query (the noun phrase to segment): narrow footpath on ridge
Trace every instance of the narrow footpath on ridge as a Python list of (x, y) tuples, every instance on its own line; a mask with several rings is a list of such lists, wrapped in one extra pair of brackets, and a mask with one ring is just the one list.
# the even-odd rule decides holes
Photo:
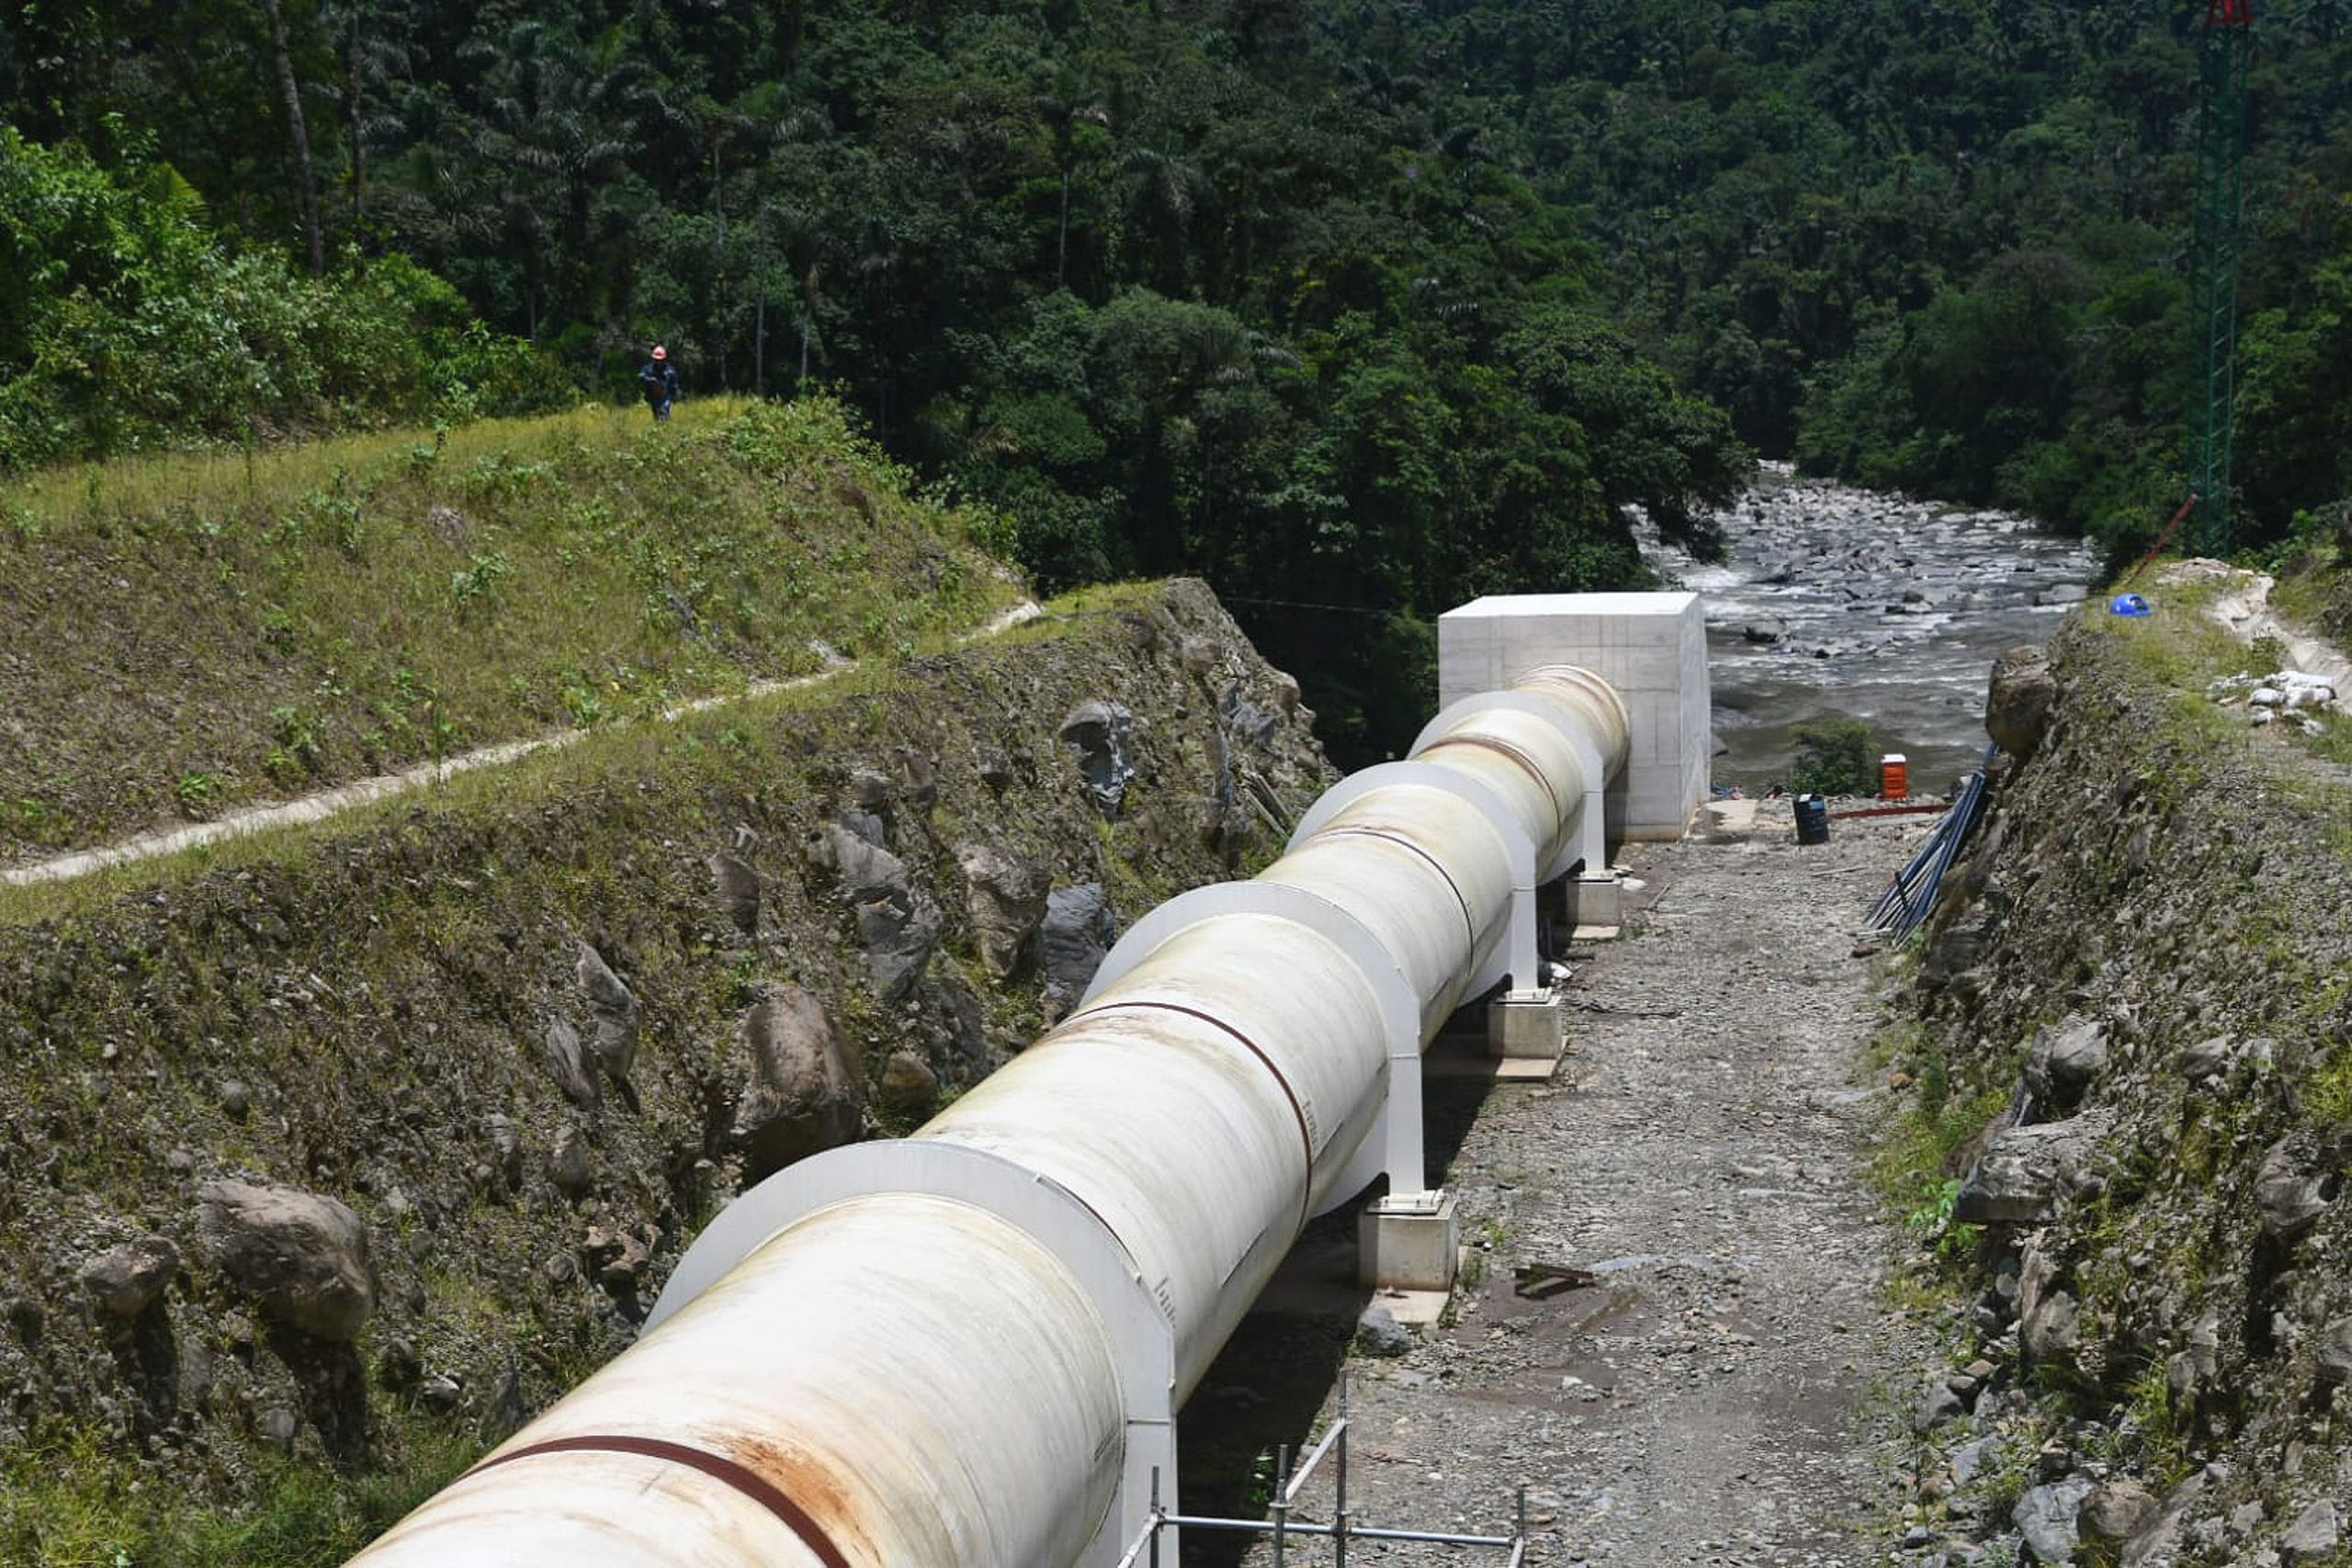
[[(1551, 1084), (1432, 1082), (1438, 1155), (1460, 1140), (1445, 1180), (1459, 1198), (1469, 1262), (1447, 1320), (1414, 1333), (1409, 1348), (1384, 1358), (1360, 1338), (1346, 1358), (1351, 1404), (1349, 1504), (1356, 1523), (1452, 1532), (1507, 1533), (1516, 1488), (1525, 1486), (1532, 1563), (1855, 1565), (1888, 1560), (1905, 1453), (1901, 1424), (1931, 1348), (1892, 1305), (1887, 1288), (1910, 1241), (1868, 1179), (1869, 1140), (1894, 1100), (1863, 1065), (1882, 1009), (1855, 933), (1871, 903), (1932, 828), (1932, 815), (1837, 821), (1827, 844), (1797, 846), (1788, 802), (1761, 802), (1753, 831), (1630, 849), (1626, 860), (1642, 883), (1621, 938), (1572, 951), (1570, 1055)], [(1350, 1562), (1502, 1564), (1507, 1551), (1357, 1541)], [(1298, 1517), (1328, 1520), (1333, 1504), (1327, 1462), (1300, 1495)], [(1329, 1542), (1294, 1539), (1288, 1563), (1330, 1562)], [(1274, 1561), (1263, 1543), (1238, 1560), (1256, 1567)]]
[[(289, 799), (242, 807), (210, 820), (138, 833), (110, 844), (85, 848), (14, 866), (0, 866), (0, 886), (23, 886), (83, 876), (113, 865), (136, 863), (254, 834), (323, 821), (365, 806), (445, 783), (460, 774), (510, 764), (538, 752), (571, 748), (588, 737), (587, 729), (566, 728), (537, 737), (499, 742), (396, 773), (362, 779)], [(667, 725), (698, 713), (824, 683), (858, 665), (845, 661), (819, 672), (789, 679), (753, 682), (738, 694), (693, 699), (662, 711), (652, 721)], [(1039, 617), (1046, 612), (1025, 597), (982, 626), (956, 637), (959, 646), (990, 637)]]

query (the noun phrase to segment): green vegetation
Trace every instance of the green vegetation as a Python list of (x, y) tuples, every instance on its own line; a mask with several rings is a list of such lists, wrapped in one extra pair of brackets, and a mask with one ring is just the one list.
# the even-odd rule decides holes
[(134, 452), (200, 439), (248, 444), (297, 432), (558, 407), (577, 398), (560, 372), (525, 344), (484, 330), (450, 287), (397, 254), (314, 278), (268, 249), (233, 252), (205, 227), (205, 201), (168, 163), (156, 160), (153, 139), (134, 140), (108, 169), (74, 143), (48, 150), (0, 123), (0, 472), (62, 458)]
[(349, 1557), (480, 1457), (486, 1445), (470, 1435), (411, 1420), (392, 1450), (401, 1456), (391, 1467), (357, 1476), (340, 1474), (313, 1461), (284, 1459), (270, 1463), (256, 1503), (239, 1512), (191, 1510), (167, 1491), (141, 1480), (145, 1471), (86, 1428), (38, 1448), (17, 1449), (0, 1466), (0, 1559), (51, 1568), (305, 1568)]
[(1879, 786), (1877, 757), (1868, 725), (1855, 718), (1826, 716), (1801, 721), (1791, 730), (1796, 750), (1788, 787), (1794, 793), (1827, 795), (1874, 795)]
[[(1629, 506), (1680, 534), (1742, 474), (1741, 443), (1869, 483), (2020, 506), (2132, 554), (2181, 499), (2197, 9), (1951, 0), (1504, 4), (1457, 0), (1398, 10), (1350, 0), (1094, 0), (655, 8), (584, 0), (515, 11), (410, 0), (249, 6), (61, 0), (0, 22), (0, 110), (15, 126), (0, 365), (15, 462), (197, 437), (232, 441), (431, 411), (450, 421), (547, 397), (542, 358), (595, 397), (628, 403), (649, 342), (667, 340), (693, 393), (838, 389), (894, 456), (1001, 509), (1002, 540), (1048, 585), (1187, 569), (1226, 592), (1351, 754), (1393, 746), (1419, 714), (1427, 615), (1481, 591), (1634, 585)], [(2257, 17), (2242, 311), (2242, 536), (2259, 548), (2341, 528), (2352, 465), (2352, 27), (2336, 0), (2288, 0)]]
[(1873, 1064), (1896, 1066), (1908, 1076), (1908, 1103), (1883, 1128), (1871, 1161), (1871, 1177), (1905, 1228), (1919, 1239), (1932, 1261), (1911, 1284), (1928, 1296), (1960, 1286), (1962, 1271), (1973, 1257), (1980, 1227), (1952, 1223), (1953, 1207), (1961, 1188), (1962, 1156), (2007, 1103), (1997, 1065), (1969, 1061), (1966, 1081), (1955, 1085), (1943, 1041), (1916, 1021), (1906, 1020), (1883, 1028), (1869, 1054)]
[[(179, 456), (45, 471), (14, 488), (18, 530), (0, 534), (0, 604), (12, 631), (0, 714), (0, 855), (111, 837), (163, 818), (209, 818), (242, 803), (433, 761), (484, 743), (605, 723), (822, 669), (820, 643), (842, 658), (898, 660), (976, 626), (1020, 592), (967, 538), (996, 525), (986, 513), (951, 511), (916, 495), (908, 473), (852, 433), (840, 405), (816, 396), (786, 405), (717, 400), (688, 405), (667, 425), (599, 410), (445, 430), (427, 445), (406, 434), (353, 437), (237, 457)], [(74, 660), (39, 659), (36, 649), (66, 647)]]

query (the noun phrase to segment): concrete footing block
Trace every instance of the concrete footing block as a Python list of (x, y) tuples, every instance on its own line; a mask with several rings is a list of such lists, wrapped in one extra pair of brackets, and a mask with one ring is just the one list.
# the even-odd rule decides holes
[(1510, 992), (1488, 1005), (1487, 1038), (1490, 1055), (1507, 1062), (1535, 1062), (1556, 1064), (1566, 1048), (1565, 1003), (1554, 988)]
[(1367, 1207), (1359, 1217), (1359, 1276), (1362, 1283), (1378, 1290), (1448, 1292), (1454, 1281), (1460, 1241), (1455, 1198), (1444, 1190), (1388, 1195)]
[(1577, 933), (1606, 931), (1612, 935), (1623, 923), (1624, 900), (1622, 880), (1612, 874), (1596, 876), (1577, 876), (1566, 882), (1570, 930)]

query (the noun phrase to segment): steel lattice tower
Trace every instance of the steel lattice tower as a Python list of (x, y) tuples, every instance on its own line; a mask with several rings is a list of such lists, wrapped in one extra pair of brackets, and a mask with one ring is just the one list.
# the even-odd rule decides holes
[(2199, 553), (2220, 556), (2231, 549), (2231, 466), (2236, 359), (2236, 304), (2246, 118), (2245, 75), (2252, 32), (2251, 0), (2209, 0), (2199, 46), (2200, 76), (2192, 319), (2200, 359), (2193, 405), (2190, 471), (2198, 504), (2190, 543)]

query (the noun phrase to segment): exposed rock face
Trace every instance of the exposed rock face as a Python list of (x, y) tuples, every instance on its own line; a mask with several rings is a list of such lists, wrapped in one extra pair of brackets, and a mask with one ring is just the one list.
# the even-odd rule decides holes
[(1106, 818), (1117, 815), (1136, 770), (1131, 760), (1130, 745), (1134, 721), (1130, 711), (1117, 703), (1088, 701), (1072, 709), (1065, 717), (1057, 733), (1077, 750), (1080, 769), (1101, 811)]
[(1987, 728), (2023, 760), (2000, 776), (1977, 851), (1951, 883), (1966, 901), (1941, 911), (1913, 997), (1955, 1092), (2009, 1106), (2025, 1125), (1989, 1129), (1956, 1203), (1957, 1218), (1990, 1225), (1972, 1353), (2041, 1384), (2037, 1397), (1995, 1381), (1961, 1432), (1996, 1442), (1991, 1472), (2033, 1476), (2012, 1532), (1982, 1514), (1984, 1483), (1950, 1498), (1951, 1518), (1975, 1508), (1983, 1545), (2063, 1562), (2067, 1469), (2096, 1471), (2077, 1518), (2094, 1560), (2184, 1568), (2332, 1559), (2344, 1546), (2323, 1505), (2340, 1509), (2352, 1457), (2340, 1420), (2352, 1382), (2352, 1207), (2339, 1192), (2352, 1152), (2343, 976), (2352, 971), (2352, 860), (2317, 846), (2339, 841), (2347, 805), (2341, 779), (2290, 739), (2271, 733), (2225, 747), (2184, 720), (2205, 679), (2162, 690), (2135, 642), (2169, 635), (2160, 623), (2122, 629), (2102, 623), (2053, 643), (2053, 659), (2005, 658)]
[(2034, 1487), (2022, 1494), (2013, 1509), (2012, 1520), (2038, 1562), (2052, 1564), (2070, 1562), (2078, 1541), (2077, 1519), (2080, 1507), (2097, 1484), (2086, 1477), (2075, 1476), (2056, 1483)]
[(2320, 1377), (2328, 1384), (2338, 1387), (2352, 1385), (2352, 1317), (2340, 1317), (2328, 1324), (2319, 1337), (2316, 1352), (2316, 1369)]
[(708, 861), (720, 909), (733, 925), (746, 936), (757, 932), (763, 891), (760, 875), (752, 865), (735, 851), (724, 849), (713, 852)]
[[(1070, 922), (1055, 991), (1032, 956), (999, 976), (981, 959), (957, 846), (990, 844), (1062, 886), (1105, 881), (1141, 906), (1231, 873), (1201, 841), (1199, 804), (1218, 784), (1217, 756), (1249, 751), (1245, 788), (1295, 812), (1332, 778), (1300, 718), (1253, 748), (1231, 734), (1216, 695), (1233, 683), (1256, 709), (1295, 712), (1296, 701), (1198, 583), (1136, 593), (1135, 617), (1086, 617), (926, 659), (845, 689), (681, 725), (681, 739), (739, 730), (745, 742), (670, 752), (679, 764), (519, 783), (516, 792), (421, 792), (395, 816), (332, 830), (252, 865), (178, 866), (91, 914), (70, 943), (33, 924), (0, 929), (0, 1192), (16, 1218), (0, 1233), (0, 1452), (42, 1451), (96, 1422), (148, 1449), (145, 1495), (199, 1511), (261, 1503), (268, 1445), (347, 1456), (355, 1475), (415, 1464), (422, 1423), (365, 1422), (371, 1386), (483, 1434), (560, 1396), (571, 1366), (616, 1354), (636, 1336), (635, 1308), (688, 1237), (683, 1216), (726, 1201), (785, 1157), (862, 1132), (860, 1079), (890, 1086), (892, 1121), (918, 1119), (1025, 1044), (1091, 973), (1115, 930), (1098, 889)], [(283, 1325), (196, 1224), (194, 1194), (209, 1180), (265, 1171), (336, 1199), (360, 1220), (379, 1284), (356, 1343)], [(1056, 732), (1063, 716), (1094, 700), (1127, 709), (1130, 784), (1111, 831)], [(822, 1051), (787, 1025), (755, 1066), (745, 1016), (789, 983), (842, 1025)], [(183, 1269), (131, 1317), (116, 1315), (154, 1283), (144, 1264), (81, 1276), (97, 1254), (135, 1236), (176, 1240)], [(1278, 852), (1281, 814), (1238, 809), (1238, 853)], [(889, 862), (845, 850), (846, 877), (830, 860), (831, 824)], [(312, 1327), (347, 1329), (361, 1289), (352, 1264), (344, 1321), (322, 1310)], [(643, 1111), (631, 1115), (606, 1064), (622, 1060)], [(1205, 678), (1181, 662), (1185, 637), (1209, 649)], [(516, 1356), (520, 1343), (565, 1348), (560, 1357)]]
[(166, 1237), (153, 1235), (115, 1247), (89, 1260), (78, 1276), (102, 1312), (121, 1319), (135, 1319), (153, 1303), (180, 1270), (181, 1261), (177, 1247)]
[(930, 1111), (936, 1101), (939, 1090), (938, 1077), (922, 1057), (907, 1050), (893, 1053), (886, 1064), (877, 1089), (877, 1097), (886, 1108), (908, 1119), (919, 1118)]
[(2023, 646), (2005, 651), (1994, 665), (1987, 699), (1985, 723), (1988, 735), (2002, 750), (2020, 758), (2030, 757), (2042, 739), (2058, 691), (2048, 649), (2036, 646)]
[(2127, 1481), (2100, 1484), (2085, 1497), (2075, 1517), (2077, 1528), (2086, 1536), (2113, 1546), (2133, 1539), (2154, 1520), (2159, 1510), (2158, 1500), (2143, 1486)]
[(578, 983), (586, 998), (594, 1026), (585, 1042), (586, 1055), (611, 1083), (631, 1111), (639, 1110), (639, 1099), (629, 1077), (636, 1056), (639, 1026), (637, 998), (593, 945), (579, 942), (575, 970)]
[(335, 1199), (287, 1188), (256, 1186), (232, 1180), (208, 1182), (200, 1190), (199, 1237), (212, 1262), (255, 1299), (267, 1314), (322, 1341), (347, 1342), (358, 1333), (376, 1305), (376, 1285), (366, 1229), (353, 1211)]
[(1229, 734), (1249, 746), (1262, 747), (1272, 740), (1281, 723), (1279, 714), (1248, 700), (1238, 685), (1227, 685), (1218, 697), (1218, 711)]
[(886, 1003), (905, 1000), (919, 982), (941, 933), (940, 910), (929, 897), (915, 888), (906, 864), (892, 852), (842, 828), (827, 829), (828, 849), (842, 878), (843, 895), (853, 909), (858, 939), (865, 951), (876, 990)]
[(1024, 858), (988, 843), (967, 843), (958, 848), (956, 859), (968, 883), (967, 913), (981, 963), (990, 975), (1002, 978), (1016, 974), (1045, 912), (1051, 881), (1045, 870)]
[(2038, 1037), (2029, 1055), (2026, 1075), (2027, 1085), (2039, 1100), (2054, 1107), (2070, 1108), (2080, 1100), (2084, 1091), (2106, 1066), (2109, 1055), (2107, 1025), (2096, 1021), (2070, 1018)]
[(1954, 1218), (1963, 1223), (2024, 1225), (2041, 1224), (2052, 1217), (2057, 1199), (2089, 1180), (2100, 1137), (2109, 1128), (2108, 1117), (2086, 1117), (2076, 1121), (2008, 1128), (1996, 1134), (1966, 1178), (1954, 1205)]
[(1038, 938), (1039, 964), (1049, 990), (1068, 1006), (1081, 995), (1117, 937), (1117, 922), (1102, 886), (1091, 883), (1070, 888), (1057, 889), (1049, 895)]
[(860, 1128), (864, 1098), (863, 1074), (855, 1055), (845, 1048), (818, 997), (795, 986), (771, 987), (743, 1016), (739, 1036), (749, 1059), (749, 1077), (734, 1122), (734, 1137), (744, 1151), (747, 1174), (753, 1180), (807, 1156), (851, 1140)]
[(2340, 1540), (2340, 1519), (2335, 1502), (2324, 1499), (2312, 1503), (2301, 1511), (2279, 1539), (2279, 1549), (2290, 1562), (2307, 1562), (2326, 1557), (2335, 1552)]
[(548, 1020), (542, 1036), (542, 1058), (556, 1085), (574, 1105), (592, 1112), (601, 1107), (601, 1091), (597, 1077), (591, 1070), (579, 1032), (567, 1020), (556, 1018)]
[(2256, 1200), (2259, 1209), (2264, 1234), (2278, 1240), (2290, 1240), (2303, 1235), (2331, 1205), (2333, 1179), (2306, 1170), (2297, 1151), (2285, 1141), (2269, 1150), (2256, 1179)]

